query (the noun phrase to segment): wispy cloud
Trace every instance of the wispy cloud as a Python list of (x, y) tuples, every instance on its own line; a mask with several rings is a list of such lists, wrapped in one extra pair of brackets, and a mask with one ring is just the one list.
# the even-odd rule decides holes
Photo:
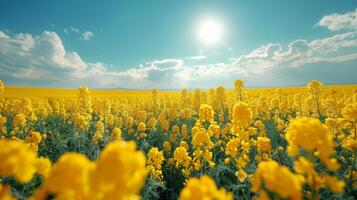
[(89, 31), (86, 31), (82, 33), (81, 38), (83, 40), (89, 40), (94, 36), (93, 32)]
[(88, 30), (89, 31), (80, 31), (80, 29), (72, 26), (71, 26), (68, 28), (63, 29), (63, 32), (69, 35), (72, 33), (78, 36), (79, 34), (79, 39), (82, 40), (91, 40), (91, 39), (94, 35), (94, 33), (93, 32)]
[(72, 31), (78, 33), (79, 31), (79, 29), (71, 26), (70, 29)]
[(79, 29), (72, 26), (68, 28), (66, 28), (62, 31), (67, 34), (70, 34), (71, 32), (78, 33), (80, 30)]
[(45, 31), (40, 35), (36, 36), (21, 33), (12, 36), (0, 31), (0, 75), (13, 80), (32, 81), (57, 82), (62, 83), (68, 82), (86, 84), (92, 85), (98, 87), (116, 87), (141, 88), (176, 88), (187, 84), (191, 81), (207, 77), (211, 78), (228, 76), (235, 74), (261, 73), (274, 68), (285, 68), (290, 67), (295, 68), (309, 64), (325, 62), (344, 62), (357, 59), (357, 53), (342, 53), (344, 49), (357, 48), (357, 32), (349, 32), (335, 35), (330, 37), (309, 41), (301, 39), (293, 41), (285, 48), (280, 44), (273, 43), (264, 45), (244, 55), (218, 63), (209, 63), (197, 65), (189, 62), (191, 60), (177, 59), (165, 59), (157, 60), (143, 64), (120, 71), (109, 70), (107, 65), (102, 62), (91, 63), (83, 60), (77, 52), (73, 51), (66, 51), (60, 37), (54, 32)]
[(349, 12), (342, 14), (335, 13), (328, 15), (325, 16), (321, 18), (317, 25), (320, 26), (326, 27), (330, 30), (335, 31), (343, 29), (354, 30), (356, 30), (357, 28), (357, 8), (355, 11)]
[(193, 60), (203, 60), (207, 58), (207, 56), (203, 55), (200, 55), (196, 56), (188, 57), (188, 59)]

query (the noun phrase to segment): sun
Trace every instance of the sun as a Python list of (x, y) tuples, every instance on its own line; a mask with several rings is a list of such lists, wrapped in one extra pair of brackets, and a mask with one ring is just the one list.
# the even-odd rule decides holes
[(209, 19), (202, 21), (198, 29), (198, 36), (200, 41), (206, 45), (214, 45), (220, 42), (222, 38), (223, 32), (223, 28), (221, 24), (217, 21), (213, 19)]

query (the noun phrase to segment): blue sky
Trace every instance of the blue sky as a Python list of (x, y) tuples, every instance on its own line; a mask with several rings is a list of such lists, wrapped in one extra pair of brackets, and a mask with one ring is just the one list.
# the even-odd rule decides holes
[[(39, 1), (0, 0), (0, 77), (7, 85), (23, 85), (41, 87), (77, 87), (82, 84), (95, 88), (124, 88), (147, 89), (152, 88), (167, 89), (187, 87), (192, 88), (207, 88), (220, 86), (232, 87), (234, 79), (243, 79), (248, 87), (264, 87), (304, 85), (310, 80), (317, 79), (326, 84), (357, 83), (357, 0), (342, 0), (288, 1), (284, 0), (246, 1), (195, 1), (138, 1), (134, 0), (120, 1), (87, 1), (83, 0), (71, 1)], [(201, 25), (210, 18), (219, 24), (223, 33), (219, 41), (213, 45), (208, 45), (202, 42), (197, 33)]]

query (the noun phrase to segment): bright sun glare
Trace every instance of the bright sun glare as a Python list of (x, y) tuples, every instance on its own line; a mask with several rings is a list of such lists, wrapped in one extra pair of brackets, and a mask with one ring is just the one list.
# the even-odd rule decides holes
[(204, 21), (199, 25), (198, 34), (200, 41), (207, 45), (212, 45), (216, 44), (222, 39), (223, 29), (222, 25), (218, 22), (215, 20), (210, 19)]

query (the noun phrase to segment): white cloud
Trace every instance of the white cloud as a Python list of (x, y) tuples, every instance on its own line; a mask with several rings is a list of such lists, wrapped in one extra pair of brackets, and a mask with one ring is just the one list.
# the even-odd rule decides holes
[(43, 85), (54, 83), (61, 85), (67, 84), (72, 86), (77, 85), (86, 85), (94, 87), (115, 87), (138, 88), (148, 88), (160, 86), (164, 88), (176, 87), (178, 79), (174, 74), (184, 68), (184, 61), (181, 59), (167, 59), (157, 60), (140, 65), (136, 67), (121, 71), (115, 71), (108, 69), (109, 66), (102, 62), (85, 62), (76, 51), (66, 51), (64, 46), (59, 36), (54, 32), (45, 31), (41, 34), (37, 36), (22, 33), (11, 36), (0, 31), (0, 77), (8, 79), (14, 82), (24, 81), (30, 84), (36, 81), (42, 81)]
[(56, 80), (65, 76), (72, 76), (77, 72), (89, 70), (92, 66), (92, 65), (83, 61), (77, 53), (73, 51), (66, 52), (60, 37), (54, 32), (45, 31), (41, 34), (37, 36), (33, 36), (30, 34), (24, 34), (22, 33), (10, 36), (0, 31), (0, 69), (1, 67), (0, 75), (12, 77), (20, 79), (27, 79), (31, 80), (39, 78), (39, 76), (44, 79)]
[(72, 33), (76, 35), (79, 35), (79, 39), (82, 40), (90, 40), (94, 35), (94, 33), (93, 32), (88, 30), (88, 31), (81, 32), (79, 28), (76, 28), (72, 26), (68, 28), (66, 28), (62, 31), (68, 35)]
[(72, 26), (68, 28), (66, 28), (62, 31), (67, 34), (70, 34), (71, 32), (78, 33), (81, 31), (79, 29)]
[(188, 59), (193, 60), (203, 60), (207, 58), (207, 56), (203, 55), (198, 55), (200, 56), (196, 56), (188, 57)]
[(89, 40), (94, 36), (93, 32), (89, 31), (86, 31), (82, 33), (81, 38), (83, 40)]
[(278, 43), (274, 43), (263, 45), (247, 54), (214, 63), (207, 63), (194, 64), (196, 60), (174, 58), (157, 60), (119, 71), (113, 70), (113, 66), (100, 62), (90, 62), (83, 60), (77, 52), (66, 50), (59, 36), (54, 32), (45, 31), (41, 34), (36, 36), (29, 34), (20, 33), (15, 35), (8, 35), (0, 30), (0, 77), (5, 78), (14, 82), (23, 81), (30, 84), (34, 81), (41, 81), (45, 84), (56, 83), (60, 85), (68, 84), (70, 86), (86, 85), (92, 87), (112, 87), (149, 89), (150, 88), (177, 88), (190, 85), (191, 82), (203, 79), (214, 80), (218, 77), (226, 77), (239, 75), (246, 75), (250, 73), (261, 73), (274, 68), (294, 68), (303, 66), (307, 64), (326, 62), (332, 63), (349, 61), (357, 59), (357, 31), (338, 34), (330, 37), (309, 41), (302, 39), (295, 40), (285, 47)]
[(320, 54), (327, 54), (338, 51), (339, 49), (357, 46), (357, 31), (355, 32), (350, 32), (339, 34), (329, 37), (321, 39), (317, 39), (311, 42), (310, 47), (311, 45), (312, 50), (317, 52)]
[(70, 29), (71, 31), (76, 32), (78, 33), (79, 31), (79, 29), (71, 26)]
[(338, 34), (331, 37), (321, 39), (317, 39), (309, 42), (303, 39), (295, 40), (289, 44), (287, 50), (284, 51), (281, 44), (272, 44), (264, 45), (246, 55), (241, 56), (234, 61), (232, 66), (254, 72), (262, 72), (268, 69), (276, 67), (299, 67), (307, 64), (325, 62), (343, 61), (342, 57), (349, 58), (354, 58), (353, 53), (342, 53), (342, 50), (357, 48), (357, 32), (350, 32), (348, 33)]
[(357, 8), (355, 11), (349, 12), (342, 14), (340, 14), (336, 13), (324, 16), (318, 23), (317, 25), (320, 26), (324, 26), (328, 28), (330, 30), (335, 31), (339, 30), (344, 29), (354, 30), (357, 29)]

